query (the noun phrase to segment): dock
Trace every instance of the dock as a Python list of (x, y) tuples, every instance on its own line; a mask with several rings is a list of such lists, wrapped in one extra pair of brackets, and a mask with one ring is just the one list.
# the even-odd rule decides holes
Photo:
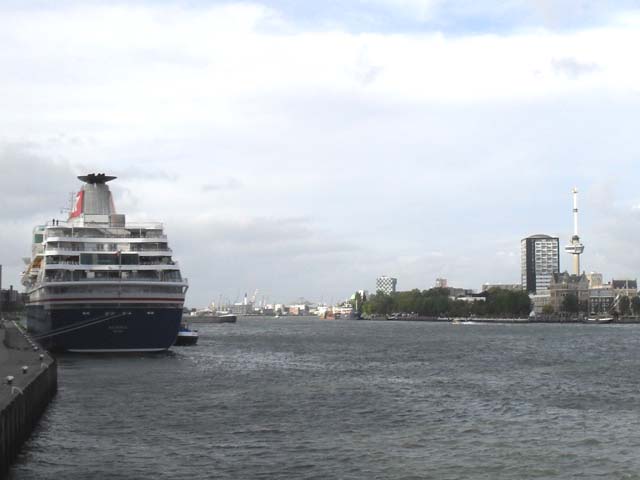
[(42, 349), (15, 323), (0, 320), (0, 478), (4, 478), (11, 464), (18, 455), (23, 444), (29, 437), (57, 390), (57, 365), (55, 359)]

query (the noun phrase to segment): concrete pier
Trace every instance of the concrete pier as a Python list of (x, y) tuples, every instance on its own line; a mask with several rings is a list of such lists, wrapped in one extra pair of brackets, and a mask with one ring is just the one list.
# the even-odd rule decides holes
[[(0, 322), (0, 478), (4, 478), (11, 464), (18, 454), (23, 443), (28, 439), (38, 420), (57, 391), (57, 365), (54, 359), (33, 342), (14, 322)], [(8, 382), (8, 377), (13, 377), (12, 381)]]

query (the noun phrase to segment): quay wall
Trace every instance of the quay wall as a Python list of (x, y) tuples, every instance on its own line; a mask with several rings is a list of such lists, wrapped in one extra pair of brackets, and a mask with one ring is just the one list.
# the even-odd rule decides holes
[[(44, 351), (22, 330), (15, 324), (5, 322), (0, 329), (0, 465), (0, 478), (4, 478), (24, 443), (29, 437), (36, 426), (38, 421), (57, 391), (57, 364), (54, 358)], [(6, 379), (9, 375), (15, 377), (10, 385)], [(27, 367), (26, 373), (22, 370)]]

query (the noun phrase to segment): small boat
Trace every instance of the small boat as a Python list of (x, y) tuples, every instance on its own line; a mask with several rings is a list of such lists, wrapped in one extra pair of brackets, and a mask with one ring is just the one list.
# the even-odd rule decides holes
[(236, 315), (230, 314), (223, 314), (225, 315), (221, 315), (217, 316), (216, 320), (211, 323), (236, 323), (237, 319)]
[(232, 323), (236, 323), (237, 318), (236, 315), (230, 314), (203, 314), (199, 315), (188, 315), (183, 316), (183, 321), (187, 321), (191, 323), (206, 324)]
[(187, 325), (183, 324), (180, 327), (174, 346), (183, 346), (194, 345), (197, 343), (199, 336), (197, 330), (191, 330)]
[(614, 319), (613, 317), (603, 317), (605, 318), (599, 317), (590, 317), (592, 318), (587, 318), (584, 323), (595, 324), (603, 324), (612, 323)]

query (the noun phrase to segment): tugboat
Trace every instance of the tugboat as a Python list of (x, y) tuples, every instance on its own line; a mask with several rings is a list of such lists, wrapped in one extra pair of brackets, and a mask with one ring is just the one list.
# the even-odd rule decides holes
[(172, 255), (162, 223), (130, 223), (123, 214), (116, 212), (108, 183), (116, 178), (100, 173), (77, 177), (83, 184), (68, 219), (64, 221), (55, 219), (34, 229), (32, 239), (32, 253), (22, 277), (28, 299), (26, 303), (27, 326), (30, 333), (45, 348), (56, 351), (87, 352), (122, 352), (165, 351), (174, 344), (181, 321), (183, 306), (188, 285)]
[(174, 345), (179, 346), (187, 346), (194, 345), (197, 343), (199, 336), (197, 330), (191, 330), (187, 324), (181, 324), (176, 340)]

